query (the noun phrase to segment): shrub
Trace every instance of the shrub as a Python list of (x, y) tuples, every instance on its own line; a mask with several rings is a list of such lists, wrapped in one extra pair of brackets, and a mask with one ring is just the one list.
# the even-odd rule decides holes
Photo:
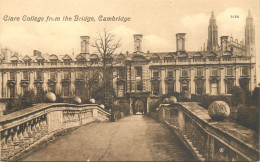
[(210, 105), (212, 102), (217, 101), (223, 101), (227, 103), (228, 105), (232, 106), (231, 97), (229, 96), (218, 96), (202, 95), (194, 95), (193, 93), (191, 100), (193, 102), (199, 102), (199, 105), (202, 107), (207, 109)]
[(237, 86), (234, 86), (232, 92), (232, 102), (234, 106), (236, 106), (240, 104), (245, 105), (246, 101), (246, 96), (244, 91), (241, 87)]
[(259, 132), (259, 107), (257, 106), (250, 106), (240, 105), (238, 106), (237, 119), (238, 123), (244, 126), (248, 127), (257, 132)]
[(159, 105), (163, 103), (163, 98), (161, 98), (157, 100), (150, 101), (149, 106), (149, 110), (152, 112), (156, 112), (156, 110), (159, 106)]
[(180, 101), (187, 102), (191, 101), (191, 93), (189, 91), (185, 90), (186, 91), (181, 92), (180, 97)]

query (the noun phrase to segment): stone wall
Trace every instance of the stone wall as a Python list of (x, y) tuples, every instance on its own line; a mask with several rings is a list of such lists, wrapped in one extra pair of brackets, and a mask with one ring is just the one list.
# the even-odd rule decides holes
[(151, 115), (158, 120), (166, 124), (181, 140), (184, 144), (192, 153), (198, 160), (205, 161), (255, 161), (259, 160), (259, 133), (255, 132), (250, 129), (229, 121), (215, 121), (210, 118), (207, 111), (203, 108), (197, 105), (197, 103), (192, 102), (186, 103), (178, 103), (172, 106), (168, 107), (160, 108), (156, 115)]
[(96, 104), (84, 104), (80, 105), (70, 104), (56, 103), (54, 104), (39, 104), (33, 107), (29, 108), (2, 116), (0, 120), (0, 137), (1, 141), (0, 150), (0, 160), (12, 160), (16, 157), (21, 156), (25, 152), (29, 150), (36, 145), (47, 140), (56, 134), (69, 128), (77, 127), (82, 125), (96, 120), (101, 121), (110, 121), (110, 116), (111, 114), (100, 107)]

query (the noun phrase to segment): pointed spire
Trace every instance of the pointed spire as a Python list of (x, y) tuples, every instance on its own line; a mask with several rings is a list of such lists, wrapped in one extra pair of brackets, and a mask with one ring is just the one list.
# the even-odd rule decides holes
[(211, 17), (214, 17), (214, 12), (212, 10), (211, 15)]
[(248, 12), (248, 17), (253, 17), (251, 15), (250, 8)]

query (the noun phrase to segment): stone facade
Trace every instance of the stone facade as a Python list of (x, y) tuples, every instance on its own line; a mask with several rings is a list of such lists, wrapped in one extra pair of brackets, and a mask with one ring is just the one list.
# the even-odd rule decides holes
[[(134, 114), (134, 105), (138, 100), (139, 105), (144, 105), (148, 107), (149, 103), (153, 98), (158, 98), (163, 95), (172, 94), (176, 92), (188, 91), (192, 94), (225, 95), (231, 95), (232, 87), (236, 85), (251, 91), (256, 87), (256, 80), (255, 41), (253, 20), (250, 11), (246, 21), (245, 36), (245, 44), (237, 40), (233, 41), (233, 37), (223, 36), (221, 38), (220, 47), (218, 44), (218, 38), (216, 20), (213, 13), (210, 19), (208, 31), (208, 47), (200, 51), (186, 51), (185, 46), (185, 33), (176, 33), (176, 51), (154, 53), (150, 52), (144, 53), (142, 50), (142, 39), (143, 35), (139, 34), (134, 35), (134, 53), (115, 54), (113, 58), (114, 65), (114, 70), (113, 75), (116, 76), (113, 80), (115, 91), (119, 100), (123, 100), (129, 103)], [(39, 88), (59, 94), (64, 98), (75, 95), (81, 95), (80, 83), (84, 84), (88, 78), (94, 75), (92, 70), (103, 67), (98, 54), (89, 54), (89, 36), (81, 36), (81, 53), (77, 55), (62, 55), (62, 56), (42, 54), (35, 50), (33, 56), (25, 56), (21, 58), (12, 55), (7, 48), (5, 52), (5, 58), (1, 60), (0, 79), (0, 99), (6, 99), (21, 94), (27, 89), (33, 89), (36, 93)], [(143, 111), (149, 112), (148, 108)]]

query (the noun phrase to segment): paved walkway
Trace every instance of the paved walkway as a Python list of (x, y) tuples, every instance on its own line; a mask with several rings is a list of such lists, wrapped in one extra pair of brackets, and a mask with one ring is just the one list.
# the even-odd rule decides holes
[(22, 160), (29, 161), (84, 161), (88, 160), (93, 161), (185, 161), (193, 160), (191, 156), (183, 147), (175, 137), (171, 137), (168, 128), (148, 117), (140, 115), (135, 115), (133, 116), (126, 117), (116, 122), (108, 123), (93, 123), (79, 128), (73, 131), (49, 144), (25, 158)]

